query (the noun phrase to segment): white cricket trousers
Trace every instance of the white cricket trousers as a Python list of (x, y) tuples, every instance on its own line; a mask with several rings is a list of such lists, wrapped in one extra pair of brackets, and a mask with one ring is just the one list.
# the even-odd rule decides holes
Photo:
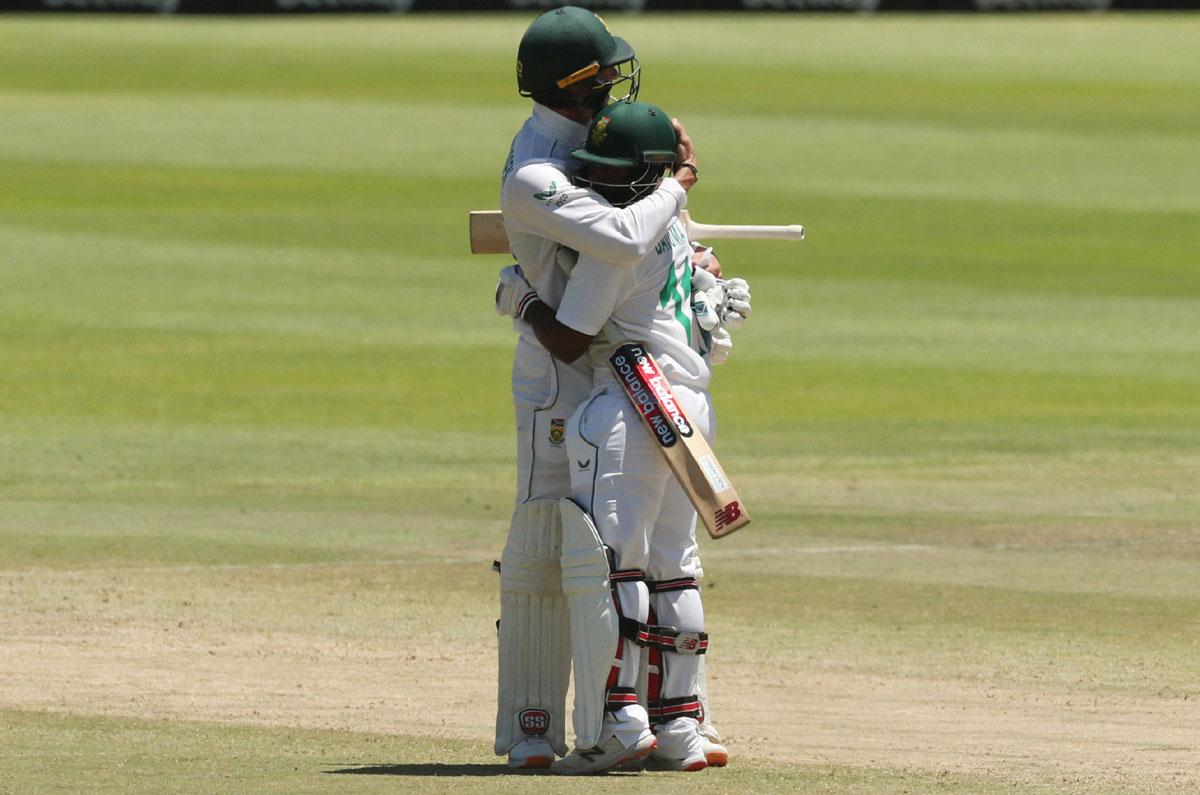
[[(696, 538), (697, 514), (635, 410), (618, 387), (613, 386), (584, 402), (568, 422), (567, 447), (570, 463), (572, 498), (593, 517), (602, 541), (612, 550), (614, 570), (642, 569), (653, 582), (702, 576)], [(661, 623), (666, 619), (680, 631), (703, 631), (703, 613), (698, 590), (655, 600)], [(648, 714), (639, 703), (606, 711), (604, 737), (616, 735), (627, 748), (649, 727)], [(709, 394), (677, 385), (672, 387), (683, 410), (710, 443), (714, 440), (715, 419)], [(618, 582), (615, 589), (619, 612), (644, 624), (648, 619), (652, 600), (645, 582)], [(664, 685), (664, 697), (696, 693), (699, 657), (671, 654), (675, 661)], [(618, 651), (617, 687), (635, 688), (643, 649), (624, 639)]]
[(570, 485), (565, 438), (568, 420), (591, 391), (591, 370), (586, 361), (570, 366), (556, 360), (539, 344), (522, 335), (517, 342), (512, 371), (512, 390), (516, 422), (517, 465), (516, 504), (539, 499), (558, 499), (570, 496)]

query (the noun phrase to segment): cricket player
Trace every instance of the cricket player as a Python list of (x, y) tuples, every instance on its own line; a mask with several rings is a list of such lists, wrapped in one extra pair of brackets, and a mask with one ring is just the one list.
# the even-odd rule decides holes
[[(639, 201), (617, 208), (595, 191), (572, 184), (567, 172), (570, 152), (581, 147), (594, 114), (616, 98), (636, 98), (641, 70), (629, 43), (612, 35), (599, 17), (581, 8), (564, 7), (540, 15), (525, 32), (518, 49), (517, 80), (521, 95), (534, 99), (533, 113), (514, 138), (502, 175), (501, 206), (511, 251), (542, 299), (555, 307), (566, 285), (566, 274), (556, 263), (564, 248), (624, 267), (640, 261), (674, 223), (698, 177), (695, 152), (685, 130), (678, 128), (677, 170)], [(564, 711), (570, 665), (567, 610), (561, 584), (558, 499), (571, 495), (565, 441), (566, 421), (593, 387), (590, 367), (557, 363), (538, 341), (530, 325), (518, 320), (513, 323), (519, 335), (511, 374), (517, 433), (518, 469), (516, 505), (501, 565), (500, 657), (495, 752), (507, 756), (510, 768), (544, 767), (566, 752)], [(721, 765), (728, 757), (713, 728), (713, 759)]]
[[(512, 265), (501, 272), (496, 308), (528, 323), (545, 349), (564, 362), (585, 361), (592, 372), (592, 393), (570, 418), (566, 436), (573, 502), (562, 506), (563, 589), (569, 601), (576, 696), (574, 719), (577, 749), (551, 766), (554, 773), (598, 773), (641, 761), (656, 769), (701, 771), (709, 765), (701, 732), (700, 655), (708, 648), (700, 593), (695, 511), (607, 366), (608, 353), (622, 341), (641, 340), (658, 362), (693, 426), (711, 440), (716, 425), (708, 392), (710, 333), (722, 317), (741, 319), (750, 312), (748, 288), (721, 294), (697, 316), (691, 289), (693, 249), (678, 219), (633, 268), (580, 253), (556, 312)], [(593, 120), (585, 146), (571, 153), (586, 165), (575, 184), (598, 192), (616, 206), (629, 206), (659, 186), (665, 170), (677, 163), (677, 133), (662, 110), (646, 103), (622, 102), (608, 106)], [(650, 653), (645, 706), (637, 697), (643, 653)]]

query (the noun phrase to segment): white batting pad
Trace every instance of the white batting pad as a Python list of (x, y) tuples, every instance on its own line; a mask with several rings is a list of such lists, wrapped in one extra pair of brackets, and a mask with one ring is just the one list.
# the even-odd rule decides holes
[(499, 628), (499, 677), (495, 753), (502, 756), (528, 736), (544, 736), (561, 756), (566, 754), (565, 709), (571, 658), (567, 609), (562, 590), (562, 576), (560, 568), (562, 530), (558, 500), (541, 500), (518, 504), (513, 514), (508, 539), (501, 561), (501, 618)]
[(605, 712), (606, 686), (619, 640), (619, 619), (609, 584), (609, 565), (605, 549), (591, 518), (569, 499), (560, 500), (562, 523), (562, 589), (567, 601), (570, 615), (571, 648), (575, 677), (575, 704), (573, 719), (577, 748), (588, 748), (599, 744)]

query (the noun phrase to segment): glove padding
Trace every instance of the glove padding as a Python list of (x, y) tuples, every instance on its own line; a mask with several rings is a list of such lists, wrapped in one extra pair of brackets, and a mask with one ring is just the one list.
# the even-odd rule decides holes
[(699, 243), (693, 243), (693, 254), (692, 263), (695, 270), (703, 270), (707, 272), (715, 278), (716, 274), (708, 270), (708, 266), (714, 257), (714, 249), (710, 246), (705, 246)]
[(533, 302), (538, 299), (537, 293), (526, 280), (519, 265), (511, 265), (501, 269), (495, 293), (495, 304), (498, 314), (523, 320), (524, 313)]
[(693, 289), (692, 306), (699, 325), (706, 331), (711, 331), (718, 326), (731, 330), (739, 329), (751, 313), (751, 297), (748, 283), (744, 279), (738, 278), (727, 280), (718, 279), (709, 271), (697, 268), (693, 271), (692, 282)]
[(723, 327), (730, 330), (736, 330), (742, 326), (751, 313), (751, 296), (748, 283), (744, 279), (735, 278), (724, 282), (725, 300), (718, 312)]
[(710, 332), (717, 328), (720, 324), (720, 319), (716, 307), (711, 301), (709, 293), (703, 290), (696, 290), (691, 297), (691, 307), (701, 329)]
[(711, 344), (709, 352), (709, 360), (710, 366), (718, 366), (723, 364), (727, 361), (731, 354), (733, 345), (732, 338), (729, 332), (723, 328), (718, 327), (711, 331)]
[(692, 276), (692, 289), (691, 304), (699, 326), (706, 331), (711, 331), (720, 325), (720, 308), (725, 300), (725, 292), (718, 278), (710, 272), (702, 268), (694, 268)]

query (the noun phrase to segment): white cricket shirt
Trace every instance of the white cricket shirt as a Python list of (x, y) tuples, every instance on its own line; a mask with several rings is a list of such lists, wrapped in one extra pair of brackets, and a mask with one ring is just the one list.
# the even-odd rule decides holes
[[(560, 245), (594, 258), (620, 266), (629, 266), (640, 261), (651, 251), (687, 203), (687, 194), (676, 180), (668, 177), (652, 195), (626, 208), (616, 208), (592, 190), (572, 185), (568, 174), (571, 169), (570, 152), (583, 146), (588, 127), (574, 122), (536, 103), (532, 114), (514, 138), (502, 175), (501, 208), (511, 251), (541, 300), (553, 308), (559, 306), (568, 276), (556, 265), (556, 254)], [(517, 320), (514, 326), (537, 345), (536, 336), (529, 325)]]
[[(632, 268), (619, 266), (581, 254), (572, 272), (556, 315), (559, 322), (581, 333), (596, 335), (611, 321), (619, 338), (606, 340), (612, 343), (628, 340), (643, 342), (671, 383), (701, 391), (707, 389), (711, 378), (710, 366), (699, 351), (701, 332), (691, 307), (692, 250), (683, 225), (676, 219), (666, 233), (640, 262)], [(592, 346), (593, 382), (596, 390), (616, 383), (607, 363), (611, 345)]]

